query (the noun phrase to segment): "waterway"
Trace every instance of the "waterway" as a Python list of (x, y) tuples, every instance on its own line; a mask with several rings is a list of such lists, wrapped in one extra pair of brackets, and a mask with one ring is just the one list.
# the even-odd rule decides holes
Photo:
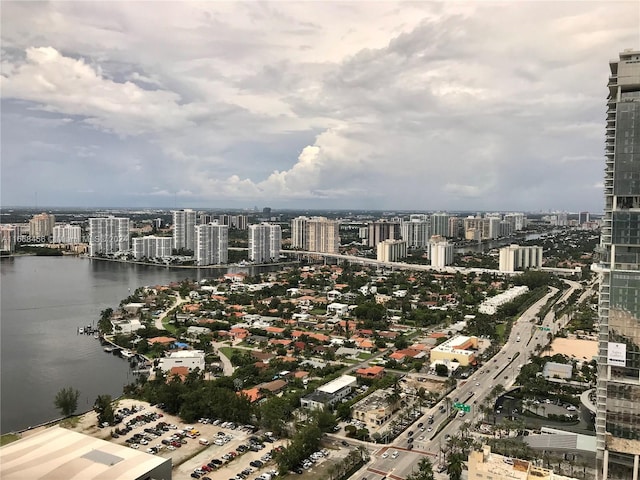
[(27, 256), (0, 259), (0, 432), (5, 433), (23, 429), (60, 417), (53, 404), (56, 393), (63, 387), (70, 386), (80, 390), (79, 411), (89, 410), (98, 395), (107, 394), (117, 397), (122, 393), (123, 386), (134, 381), (127, 362), (104, 351), (98, 340), (89, 335), (78, 335), (76, 328), (97, 323), (100, 311), (106, 308), (116, 308), (120, 301), (140, 286), (165, 284), (187, 278), (198, 280), (220, 276), (228, 271), (242, 271), (253, 275), (258, 271), (273, 270), (274, 267), (238, 267), (189, 270), (111, 262), (74, 257), (44, 257)]

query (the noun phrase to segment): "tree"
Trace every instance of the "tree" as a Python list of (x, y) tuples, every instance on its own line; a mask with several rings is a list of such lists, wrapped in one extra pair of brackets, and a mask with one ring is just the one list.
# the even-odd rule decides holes
[(113, 327), (111, 322), (111, 318), (113, 314), (113, 308), (108, 308), (101, 311), (100, 314), (100, 319), (98, 322), (98, 327), (102, 333), (109, 334), (113, 332)]
[(78, 404), (78, 400), (80, 393), (78, 390), (71, 387), (67, 387), (61, 389), (56, 395), (54, 401), (55, 406), (65, 418), (71, 415), (76, 411)]
[(114, 420), (114, 412), (112, 404), (112, 397), (109, 395), (99, 395), (96, 400), (94, 404), (94, 410), (98, 415), (98, 424), (101, 425), (104, 423), (113, 424)]
[(436, 373), (437, 376), (444, 377), (448, 376), (449, 371), (447, 366), (443, 364), (437, 364), (435, 369)]
[(463, 465), (463, 456), (459, 453), (455, 453), (448, 456), (447, 472), (450, 480), (460, 480), (462, 475)]
[(428, 458), (424, 457), (417, 463), (418, 471), (413, 471), (410, 475), (406, 477), (406, 480), (434, 480), (434, 475), (433, 470), (431, 462)]

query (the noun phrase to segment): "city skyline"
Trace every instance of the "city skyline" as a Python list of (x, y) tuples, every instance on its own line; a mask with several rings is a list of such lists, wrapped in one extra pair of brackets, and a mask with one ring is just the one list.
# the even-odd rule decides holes
[(601, 66), (626, 48), (638, 48), (637, 20), (640, 7), (636, 2), (488, 3), (250, 3), (159, 3), (155, 9), (148, 3), (115, 4), (60, 2), (48, 3), (3, 2), (2, 29), (2, 204), (19, 206), (156, 207), (191, 208), (271, 206), (275, 208), (526, 211), (551, 209), (602, 212), (603, 121), (605, 117), (606, 75)]

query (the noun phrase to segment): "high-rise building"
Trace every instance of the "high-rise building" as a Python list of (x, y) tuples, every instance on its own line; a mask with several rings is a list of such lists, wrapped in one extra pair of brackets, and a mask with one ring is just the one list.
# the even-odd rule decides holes
[(236, 215), (231, 217), (231, 226), (236, 229), (241, 230), (247, 230), (248, 226), (248, 217), (245, 215)]
[(54, 226), (53, 231), (53, 243), (70, 244), (77, 244), (81, 242), (81, 227), (76, 225), (65, 224), (63, 225)]
[(205, 225), (197, 225), (195, 228), (195, 253), (196, 264), (200, 266), (207, 265), (224, 264), (228, 262), (228, 226), (215, 223), (210, 223)]
[(89, 253), (91, 257), (100, 254), (110, 255), (129, 250), (130, 226), (129, 218), (124, 218), (109, 216), (110, 217), (92, 218), (89, 219)]
[(587, 211), (582, 211), (584, 212), (579, 212), (578, 217), (578, 224), (579, 226), (589, 222), (590, 220), (590, 213)]
[(448, 237), (455, 239), (464, 238), (464, 228), (463, 219), (458, 217), (450, 217), (449, 222)]
[(430, 236), (429, 229), (429, 221), (415, 219), (408, 222), (402, 222), (400, 226), (401, 234), (401, 238), (405, 241), (408, 248), (423, 248), (427, 247)]
[(33, 242), (43, 241), (52, 237), (54, 225), (55, 225), (55, 216), (47, 213), (42, 213), (33, 216), (29, 223), (29, 235)]
[(248, 246), (249, 254), (249, 259), (257, 263), (273, 262), (278, 260), (280, 255), (282, 236), (280, 225), (276, 225), (265, 223), (257, 225), (250, 225), (249, 230)]
[(390, 239), (391, 240), (395, 240), (399, 239), (401, 235), (400, 230), (400, 223), (383, 220), (369, 223), (368, 226), (368, 234), (367, 239), (369, 247), (375, 248), (379, 242)]
[(173, 241), (172, 237), (161, 237), (150, 235), (148, 236), (132, 238), (132, 248), (134, 257), (138, 260), (144, 258), (150, 259), (155, 258), (169, 258), (172, 254), (172, 245)]
[(211, 214), (205, 213), (200, 213), (198, 217), (198, 224), (202, 225), (205, 224), (211, 223), (213, 221), (213, 217)]
[(525, 228), (526, 224), (526, 218), (524, 214), (520, 213), (508, 213), (504, 215), (504, 220), (511, 223), (514, 231), (519, 231)]
[(453, 263), (454, 251), (453, 244), (449, 242), (445, 237), (439, 235), (435, 235), (431, 237), (429, 244), (429, 253), (430, 265), (435, 267), (442, 268)]
[(384, 262), (395, 262), (407, 256), (407, 242), (403, 240), (389, 240), (380, 241), (376, 247), (377, 251), (377, 260)]
[(440, 212), (442, 213), (435, 213), (431, 215), (431, 235), (439, 235), (445, 238), (449, 233), (449, 214)]
[(307, 233), (307, 249), (312, 252), (331, 253), (339, 253), (340, 240), (339, 233), (340, 222), (336, 220), (330, 220), (324, 217), (313, 217), (307, 221), (306, 235)]
[(194, 253), (195, 245), (195, 241), (196, 211), (188, 209), (172, 211), (173, 221), (173, 248), (180, 250), (188, 250)]
[(499, 229), (500, 234), (499, 232), (500, 237), (507, 237), (512, 235), (514, 231), (513, 226), (510, 222), (504, 220), (500, 222)]
[(543, 252), (543, 247), (539, 246), (521, 246), (514, 244), (504, 247), (499, 250), (499, 270), (502, 272), (514, 272), (518, 270), (533, 268), (538, 268), (542, 266)]
[(14, 225), (0, 225), (0, 251), (3, 252), (13, 253), (15, 251), (17, 240), (17, 231)]
[(598, 262), (591, 267), (600, 274), (599, 307), (599, 341), (596, 426), (597, 472), (600, 479), (638, 479), (640, 459), (640, 295), (640, 181), (640, 51), (625, 50), (618, 59), (610, 62), (609, 90), (606, 124), (604, 192), (605, 203)]
[(300, 216), (295, 218), (291, 220), (291, 248), (297, 249), (308, 250), (307, 225), (309, 218), (304, 216)]

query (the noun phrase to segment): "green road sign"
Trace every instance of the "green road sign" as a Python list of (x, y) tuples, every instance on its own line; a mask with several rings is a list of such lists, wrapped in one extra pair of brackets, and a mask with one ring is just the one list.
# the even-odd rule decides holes
[(458, 402), (456, 402), (453, 404), (453, 408), (466, 412), (470, 412), (471, 408), (469, 405)]
[(544, 327), (540, 326), (539, 329), (539, 330), (544, 331), (550, 331), (550, 328), (548, 327)]
[(463, 411), (468, 413), (472, 410), (471, 409), (470, 405), (463, 405), (462, 411), (463, 409)]

